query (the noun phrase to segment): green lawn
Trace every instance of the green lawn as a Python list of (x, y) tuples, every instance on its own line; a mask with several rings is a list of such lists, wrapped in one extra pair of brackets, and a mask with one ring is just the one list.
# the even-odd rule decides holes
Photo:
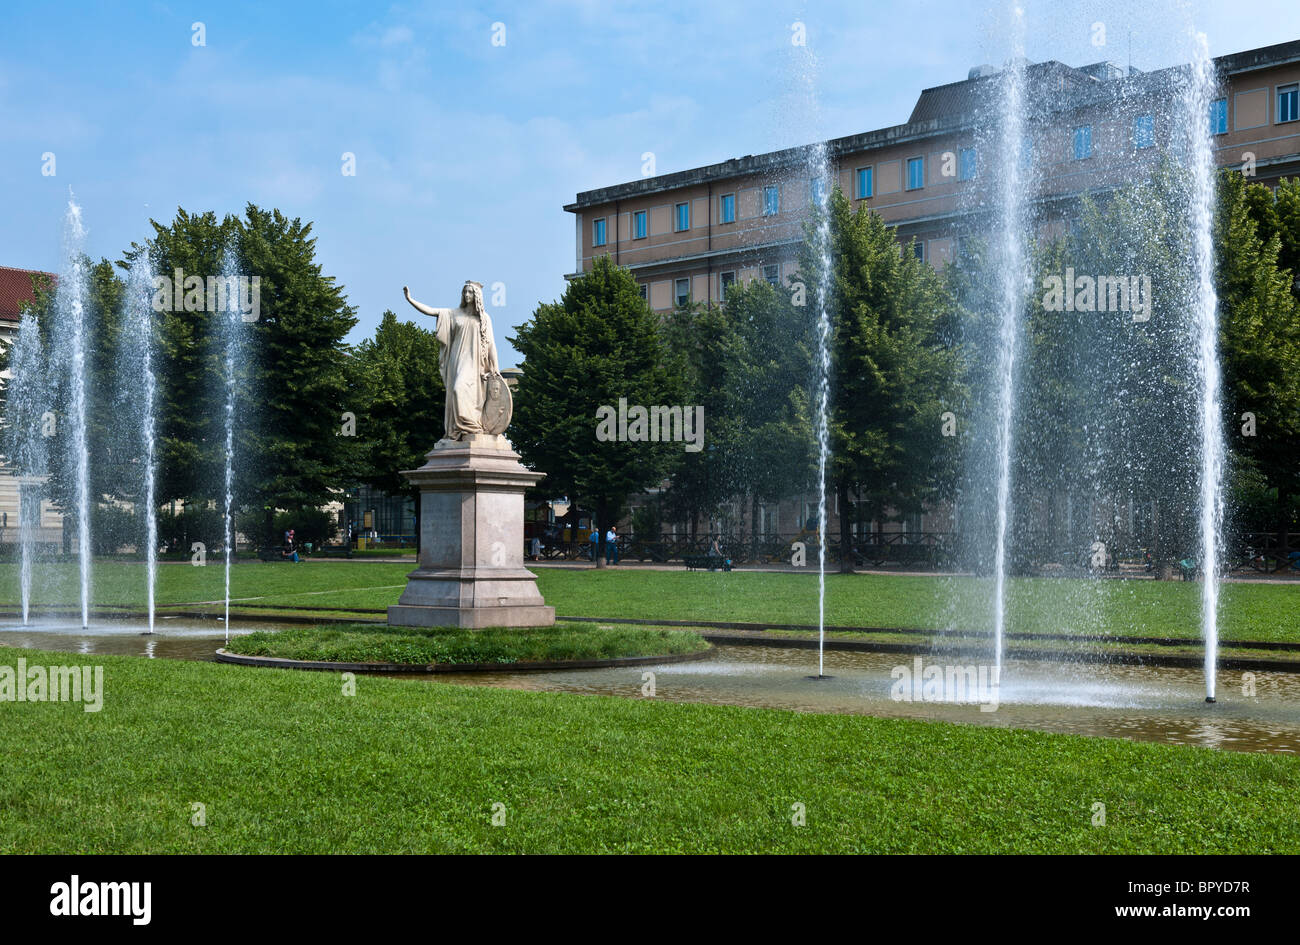
[[(766, 623), (816, 623), (816, 575), (769, 572), (707, 572), (538, 568), (539, 588), (561, 616), (730, 621)], [(1022, 632), (1133, 635), (1194, 639), (1199, 636), (1200, 584), (1182, 582), (1021, 577), (1009, 583), (1008, 628)], [(874, 574), (834, 575), (827, 578), (827, 625), (989, 631), (992, 623), (990, 581), (964, 577), (920, 577)], [(298, 564), (245, 562), (233, 569), (232, 596), (244, 612), (274, 613), (273, 607), (342, 608), (353, 614), (381, 614), (400, 594), (412, 564), (357, 561), (323, 561)], [(1221, 637), (1230, 640), (1300, 641), (1300, 585), (1228, 584), (1222, 590)], [(224, 594), (222, 568), (214, 563), (203, 568), (172, 564), (160, 568), (158, 600), (166, 606), (216, 600)], [(141, 566), (114, 561), (96, 563), (94, 582), (96, 603), (139, 608), (144, 593)], [(76, 567), (63, 564), (42, 579), (38, 599), (73, 605), (77, 598)], [(16, 567), (0, 564), (0, 602), (17, 603)]]
[[(355, 696), (345, 696), (339, 674), (252, 669), (212, 664), (0, 650), (0, 660), (105, 666), (105, 702), (99, 714), (68, 703), (0, 703), (0, 852), (339, 852), (343, 851), (658, 852), (1300, 852), (1300, 823), (1293, 814), (1300, 785), (1300, 759), (937, 723), (464, 687), (434, 682), (358, 678)], [(1106, 804), (1106, 827), (1092, 827), (1092, 805)], [(191, 826), (195, 802), (205, 805), (206, 827)], [(493, 804), (504, 804), (505, 826), (491, 826)], [(806, 809), (806, 827), (790, 823), (795, 803)], [(641, 684), (629, 670), (629, 693)]]
[(546, 628), (493, 628), (483, 629), (394, 627), (369, 625), (334, 625), (258, 632), (233, 639), (226, 649), (239, 654), (300, 660), (354, 663), (451, 664), (503, 664), (540, 661), (568, 661), (699, 653), (710, 646), (694, 632), (622, 626), (595, 629), (589, 624), (559, 623)]

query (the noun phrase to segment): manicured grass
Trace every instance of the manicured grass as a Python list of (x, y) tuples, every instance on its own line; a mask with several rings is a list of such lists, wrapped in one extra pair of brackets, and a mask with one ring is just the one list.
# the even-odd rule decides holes
[[(815, 575), (771, 572), (706, 572), (537, 568), (540, 589), (560, 615), (675, 620), (736, 621), (775, 624), (816, 622), (817, 590)], [(1008, 627), (1025, 632), (1159, 636), (1193, 640), (1200, 635), (1200, 584), (1185, 582), (1023, 577), (1009, 582)], [(967, 577), (923, 577), (881, 574), (833, 575), (827, 578), (827, 625), (990, 631), (992, 623), (990, 581)], [(399, 597), (412, 564), (357, 561), (323, 561), (298, 564), (249, 562), (234, 566), (231, 591), (237, 608), (269, 607), (339, 608), (347, 614), (381, 613)], [(1300, 641), (1300, 584), (1226, 584), (1221, 594), (1220, 629), (1223, 640)], [(186, 610), (203, 609), (193, 602), (217, 600), (223, 593), (222, 567), (213, 563), (203, 568), (169, 564), (160, 569), (158, 599), (165, 606), (184, 604)], [(145, 589), (140, 565), (109, 560), (95, 564), (94, 595), (96, 602), (139, 608)], [(76, 567), (68, 564), (44, 569), (38, 589), (38, 601), (73, 605), (77, 599)], [(18, 599), (16, 567), (0, 564), (0, 601), (14, 604)]]
[(695, 653), (710, 648), (696, 633), (637, 627), (595, 627), (589, 624), (562, 624), (543, 628), (493, 628), (478, 630), (451, 628), (413, 628), (364, 625), (360, 624), (293, 628), (275, 632), (259, 632), (233, 639), (227, 648), (239, 654), (314, 661), (430, 664), (509, 663), (539, 661), (564, 661)]
[[(348, 697), (338, 674), (274, 671), (208, 664), (3, 649), (0, 661), (104, 665), (105, 707), (97, 714), (70, 703), (0, 703), (0, 852), (600, 852), (1298, 852), (1300, 844), (1294, 801), (1300, 788), (1300, 759), (938, 723), (669, 703), (651, 699), (534, 693), (362, 676)], [(1106, 827), (1092, 827), (1092, 804), (1106, 804)], [(195, 802), (205, 805), (206, 827), (191, 826)], [(805, 805), (806, 827), (790, 823), (794, 804)], [(504, 804), (505, 826), (491, 826), (492, 805)], [(642, 684), (638, 671), (629, 669), (629, 695)]]
[[(539, 585), (548, 601), (564, 615), (807, 624), (816, 622), (817, 586), (813, 575), (751, 572), (712, 573), (693, 572), (539, 569)], [(1009, 581), (1008, 627), (1023, 632), (1197, 638), (1200, 633), (1200, 584), (1185, 582), (1052, 578), (1020, 578)], [(992, 627), (991, 581), (967, 577), (919, 577), (883, 574), (837, 575), (827, 576), (827, 625), (990, 631)], [(1228, 584), (1221, 589), (1220, 633), (1225, 640), (1300, 641), (1300, 585)]]

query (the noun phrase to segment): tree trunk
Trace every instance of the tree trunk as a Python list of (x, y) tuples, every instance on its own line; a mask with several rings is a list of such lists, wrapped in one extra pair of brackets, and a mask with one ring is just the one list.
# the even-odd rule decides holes
[(851, 529), (851, 510), (849, 500), (849, 485), (846, 477), (841, 477), (836, 484), (836, 493), (839, 510), (840, 545), (840, 573), (852, 573), (853, 569), (852, 538)]
[(757, 562), (759, 555), (759, 526), (758, 522), (759, 514), (759, 499), (757, 493), (754, 493), (751, 501), (751, 517), (750, 521), (751, 531), (751, 552), (750, 556), (751, 560)]
[(1278, 537), (1278, 544), (1281, 558), (1285, 559), (1289, 550), (1290, 507), (1290, 494), (1285, 482), (1279, 482), (1278, 489), (1277, 519)]

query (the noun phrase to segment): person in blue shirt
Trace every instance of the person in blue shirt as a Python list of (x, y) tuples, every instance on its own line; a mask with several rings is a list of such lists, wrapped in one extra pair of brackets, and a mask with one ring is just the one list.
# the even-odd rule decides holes
[(606, 545), (606, 560), (607, 564), (618, 563), (618, 552), (616, 527), (611, 525), (605, 537)]
[(599, 545), (599, 531), (598, 526), (593, 525), (589, 536), (590, 546), (590, 559), (594, 564), (597, 560)]

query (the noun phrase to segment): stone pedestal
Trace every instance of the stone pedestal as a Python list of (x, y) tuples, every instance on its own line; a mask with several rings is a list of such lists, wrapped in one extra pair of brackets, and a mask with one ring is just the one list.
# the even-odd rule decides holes
[(503, 436), (477, 435), (461, 440), (439, 440), (421, 468), (401, 473), (420, 488), (420, 551), (417, 569), (408, 575), (408, 584), (398, 603), (388, 608), (388, 625), (409, 626), (453, 626), (471, 628), (553, 625), (555, 609), (545, 605), (533, 574), (524, 567), (524, 491), (546, 475), (526, 469)]

